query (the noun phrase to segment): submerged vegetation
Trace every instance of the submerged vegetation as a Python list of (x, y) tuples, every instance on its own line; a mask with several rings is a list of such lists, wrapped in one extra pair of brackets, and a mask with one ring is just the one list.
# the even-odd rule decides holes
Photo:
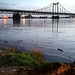
[(5, 48), (7, 49), (0, 50), (0, 67), (7, 66), (25, 66), (35, 68), (44, 67), (42, 66), (46, 66), (50, 63), (48, 62), (43, 59), (43, 55), (42, 55), (41, 51), (37, 50), (35, 50), (28, 52), (27, 53), (18, 51), (14, 48)]

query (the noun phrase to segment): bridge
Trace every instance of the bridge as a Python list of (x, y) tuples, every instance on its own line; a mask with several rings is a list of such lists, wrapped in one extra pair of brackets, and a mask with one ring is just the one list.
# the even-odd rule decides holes
[(59, 15), (68, 15), (72, 16), (75, 15), (75, 13), (72, 13), (66, 9), (58, 2), (56, 3), (52, 3), (47, 6), (40, 9), (34, 10), (23, 10), (17, 9), (19, 10), (13, 9), (0, 9), (0, 13), (4, 13), (5, 12), (14, 14), (13, 15), (13, 19), (20, 19), (20, 14), (24, 14), (37, 15), (52, 15), (52, 19), (59, 19)]

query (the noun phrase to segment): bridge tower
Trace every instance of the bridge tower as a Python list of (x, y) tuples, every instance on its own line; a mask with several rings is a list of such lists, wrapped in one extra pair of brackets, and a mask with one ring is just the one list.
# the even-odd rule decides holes
[[(59, 2), (55, 3), (53, 3), (52, 6), (52, 13), (53, 11), (52, 19), (59, 19), (59, 14), (58, 16), (59, 8)], [(57, 15), (54, 15), (54, 13), (57, 13)]]
[(20, 15), (17, 11), (17, 13), (14, 12), (13, 16), (13, 20), (14, 24), (20, 24)]

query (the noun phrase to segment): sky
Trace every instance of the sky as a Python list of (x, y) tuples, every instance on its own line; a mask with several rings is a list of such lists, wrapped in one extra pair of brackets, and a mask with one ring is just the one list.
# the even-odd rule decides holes
[(18, 6), (22, 7), (26, 9), (33, 9), (33, 10), (41, 8), (46, 6), (54, 2), (56, 2), (54, 3), (58, 2), (62, 5), (68, 10), (71, 12), (75, 12), (75, 0), (0, 0), (0, 2), (12, 4), (16, 4)]

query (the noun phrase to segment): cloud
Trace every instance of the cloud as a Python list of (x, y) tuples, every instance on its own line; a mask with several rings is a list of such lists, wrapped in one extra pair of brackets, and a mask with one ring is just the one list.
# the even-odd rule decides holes
[(24, 9), (24, 8), (19, 6), (15, 4), (11, 4), (2, 2), (0, 2), (0, 9)]

